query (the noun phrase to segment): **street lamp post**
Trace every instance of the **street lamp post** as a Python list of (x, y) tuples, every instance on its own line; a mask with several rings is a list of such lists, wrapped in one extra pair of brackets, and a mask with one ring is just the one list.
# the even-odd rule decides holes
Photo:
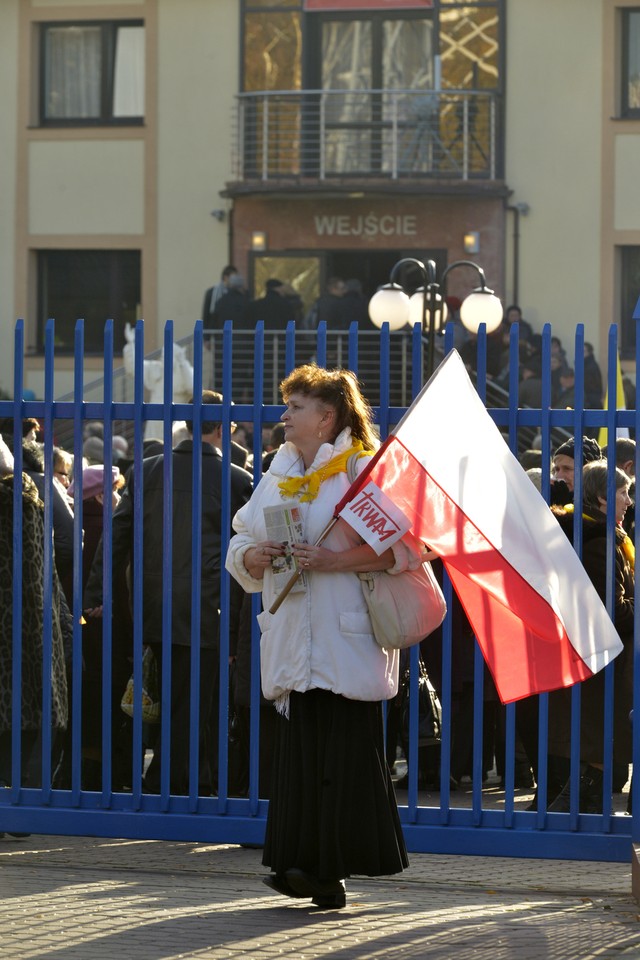
[[(454, 269), (463, 266), (472, 268), (478, 273), (480, 284), (463, 302), (460, 309), (460, 317), (464, 326), (475, 334), (484, 322), (487, 334), (497, 329), (502, 320), (503, 312), (501, 302), (487, 285), (483, 269), (473, 261), (467, 260), (454, 261), (445, 268), (438, 283), (436, 263), (432, 260), (422, 261), (413, 258), (403, 258), (397, 262), (391, 270), (389, 283), (380, 288), (372, 297), (369, 304), (369, 315), (373, 324), (379, 328), (387, 321), (392, 332), (410, 324), (420, 323), (428, 344), (427, 363), (428, 377), (434, 372), (435, 334), (442, 329), (447, 318), (447, 308), (444, 296), (447, 275)], [(394, 281), (400, 270), (410, 265), (420, 276), (422, 284), (410, 298), (401, 285)]]

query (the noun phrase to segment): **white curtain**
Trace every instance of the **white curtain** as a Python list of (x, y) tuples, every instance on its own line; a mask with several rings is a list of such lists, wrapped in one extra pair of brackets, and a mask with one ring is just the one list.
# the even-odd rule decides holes
[(51, 28), (47, 31), (45, 90), (46, 116), (51, 119), (100, 118), (101, 38), (101, 28), (88, 26), (69, 27)]
[(118, 27), (116, 42), (114, 69), (113, 104), (113, 117), (144, 117), (144, 98), (145, 92), (144, 81), (145, 39), (144, 26)]

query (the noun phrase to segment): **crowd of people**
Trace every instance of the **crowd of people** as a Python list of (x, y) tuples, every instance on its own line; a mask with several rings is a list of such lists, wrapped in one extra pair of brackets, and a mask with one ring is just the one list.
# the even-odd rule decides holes
[[(171, 450), (160, 441), (146, 438), (139, 477), (125, 436), (115, 436), (107, 452), (101, 422), (86, 423), (80, 470), (70, 452), (56, 447), (46, 463), (39, 422), (23, 420), (22, 437), (12, 437), (13, 419), (0, 423), (0, 499), (3, 577), (0, 689), (0, 784), (11, 784), (14, 458), (17, 443), (22, 454), (23, 630), (22, 781), (37, 786), (42, 766), (43, 644), (46, 638), (45, 600), (51, 598), (52, 786), (66, 790), (74, 784), (72, 718), (80, 712), (82, 789), (103, 789), (102, 722), (104, 616), (110, 609), (112, 790), (132, 789), (132, 727), (119, 703), (131, 672), (135, 609), (142, 602), (142, 642), (156, 664), (158, 692), (169, 688), (170, 744), (162, 746), (162, 724), (145, 724), (144, 791), (216, 795), (218, 788), (220, 612), (227, 537), (229, 655), (232, 724), (229, 728), (229, 793), (243, 795), (248, 790), (253, 616), (252, 593), (261, 593), (260, 795), (270, 799), (264, 862), (272, 871), (265, 880), (274, 892), (336, 909), (346, 902), (345, 879), (352, 874), (389, 875), (408, 865), (391, 775), (405, 745), (391, 722), (383, 736), (383, 701), (392, 706), (398, 690), (399, 655), (386, 653), (374, 643), (356, 572), (404, 568), (422, 560), (405, 540), (379, 556), (340, 526), (319, 546), (315, 543), (347, 487), (346, 460), (353, 452), (369, 457), (378, 445), (370, 409), (352, 372), (308, 364), (295, 368), (280, 385), (286, 412), (263, 437), (262, 479), (254, 490), (249, 427), (235, 426), (230, 447), (223, 443), (223, 424), (204, 418), (196, 440), (193, 421), (175, 425)], [(613, 455), (587, 436), (563, 442), (546, 465), (539, 450), (528, 450), (520, 460), (536, 486), (550, 473), (551, 508), (569, 539), (580, 524), (583, 564), (604, 602), (607, 596), (607, 507), (615, 522), (613, 618), (625, 648), (614, 664), (614, 791), (621, 791), (629, 778), (632, 697), (635, 440), (617, 438)], [(469, 622), (453, 597), (450, 790), (472, 775), (475, 642)], [(601, 673), (582, 684), (579, 803), (582, 812), (601, 812), (603, 796), (605, 682)], [(292, 594), (283, 617), (273, 617), (274, 571), (286, 551), (265, 526), (265, 511), (284, 500), (293, 500), (305, 535), (291, 550), (305, 574), (303, 590)], [(562, 690), (551, 695), (546, 804), (553, 813), (570, 810), (571, 696)], [(532, 790), (539, 781), (538, 697), (516, 704), (516, 786)], [(483, 778), (494, 766), (505, 775), (505, 713), (487, 672), (484, 683)], [(104, 489), (112, 491), (109, 507), (112, 572), (109, 605), (103, 591)], [(442, 646), (432, 634), (420, 652), (437, 691), (442, 694)], [(438, 746), (419, 752), (419, 787), (439, 786)], [(74, 572), (74, 517), (80, 512), (83, 535), (80, 597)], [(537, 343), (520, 316), (512, 315), (522, 326), (521, 354), (528, 363)], [(197, 764), (189, 750), (193, 697), (198, 701)], [(47, 547), (43, 507), (50, 498), (54, 543)], [(74, 656), (74, 613), (81, 612), (81, 657)], [(166, 476), (173, 478), (169, 524), (163, 523)], [(73, 670), (82, 669), (81, 703), (72, 703)], [(204, 390), (202, 406), (223, 404), (219, 392)], [(559, 341), (555, 344), (559, 386), (566, 363)], [(193, 689), (192, 645), (198, 646), (198, 689)], [(49, 596), (44, 574), (49, 549), (54, 560)], [(615, 504), (608, 503), (608, 471), (615, 470)], [(233, 292), (207, 294), (213, 310)], [(194, 492), (194, 462), (201, 464), (199, 493)], [(231, 497), (228, 512), (222, 504), (224, 483)], [(234, 529), (223, 529), (223, 515), (232, 519)], [(231, 450), (231, 464), (224, 465), (223, 449)], [(167, 664), (172, 678), (162, 685)]]
[[(206, 291), (202, 308), (204, 332), (221, 331), (228, 320), (239, 334), (234, 361), (234, 376), (240, 392), (252, 380), (253, 348), (248, 340), (245, 345), (242, 338), (253, 332), (258, 321), (263, 321), (266, 333), (264, 365), (266, 377), (276, 372), (278, 383), (284, 374), (284, 342), (280, 344), (279, 354), (273, 351), (270, 336), (284, 331), (292, 320), (301, 333), (315, 331), (322, 321), (334, 335), (346, 334), (354, 321), (360, 333), (373, 333), (377, 329), (369, 319), (368, 302), (361, 281), (355, 278), (345, 280), (337, 275), (329, 277), (321, 293), (306, 310), (301, 297), (290, 284), (276, 278), (267, 279), (263, 296), (250, 299), (246, 280), (232, 264), (223, 269), (220, 281)], [(543, 383), (542, 337), (524, 317), (521, 306), (513, 304), (505, 309), (502, 324), (486, 338), (486, 374), (488, 379), (504, 391), (505, 403), (511, 388), (511, 361), (510, 340), (513, 323), (518, 323), (518, 402), (521, 407), (541, 407)], [(553, 335), (550, 342), (550, 403), (553, 408), (573, 408), (576, 404), (576, 374), (559, 337)], [(460, 318), (461, 300), (454, 295), (447, 297), (447, 320), (435, 343), (436, 360), (442, 359), (444, 352), (444, 332), (451, 327), (454, 347), (458, 349), (469, 371), (475, 374), (477, 363), (477, 338), (464, 327)], [(587, 409), (601, 409), (603, 405), (603, 383), (602, 374), (591, 343), (584, 342), (584, 392), (581, 401)], [(379, 353), (376, 345), (365, 337), (359, 345), (359, 377), (366, 385), (370, 403), (375, 395)], [(214, 372), (214, 379), (219, 381), (222, 367), (220, 361)], [(333, 347), (332, 362), (338, 359)], [(252, 399), (248, 394), (240, 399)]]

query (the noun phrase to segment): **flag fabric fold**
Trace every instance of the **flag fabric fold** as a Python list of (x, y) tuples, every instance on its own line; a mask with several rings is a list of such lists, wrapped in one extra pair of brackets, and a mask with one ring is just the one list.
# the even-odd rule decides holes
[[(574, 550), (546, 504), (506, 444), (479, 397), (456, 350), (452, 350), (335, 510), (349, 522), (349, 511), (357, 494), (381, 492), (405, 516), (407, 523), (396, 522), (396, 540), (405, 529), (441, 556), (478, 641), (503, 703), (568, 686), (592, 676), (621, 652), (622, 644), (608, 613)], [(381, 520), (359, 531), (379, 552), (394, 541), (391, 531), (380, 544)]]

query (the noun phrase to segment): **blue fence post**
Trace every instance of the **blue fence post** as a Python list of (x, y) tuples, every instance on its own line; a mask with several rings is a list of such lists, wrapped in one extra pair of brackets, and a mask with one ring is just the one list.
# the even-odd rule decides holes
[[(134, 809), (139, 809), (142, 802), (143, 748), (141, 707), (142, 703), (143, 592), (143, 567), (144, 563), (143, 540), (143, 481), (144, 377), (144, 320), (140, 319), (136, 324), (134, 335), (134, 397), (133, 412), (134, 434), (133, 495), (134, 518), (133, 530), (132, 582), (133, 588), (133, 749), (132, 792)], [(168, 791), (168, 759), (165, 763), (164, 748), (168, 747), (169, 733), (169, 707), (171, 700), (170, 648), (166, 650), (163, 636), (163, 658), (161, 715), (163, 748), (161, 792), (164, 797)], [(166, 652), (169, 658), (167, 663)]]
[[(113, 443), (113, 319), (108, 319), (105, 324), (104, 333), (103, 393), (104, 457), (103, 486), (103, 522), (102, 527), (103, 565), (113, 585), (112, 550), (112, 516), (113, 512), (112, 495), (113, 483), (111, 470)], [(113, 661), (112, 624), (113, 594), (111, 590), (103, 598), (102, 631), (102, 727), (101, 735), (102, 745), (102, 801), (107, 807), (112, 789), (112, 711)]]
[(44, 514), (45, 539), (44, 548), (44, 608), (43, 612), (42, 713), (41, 754), (41, 785), (43, 802), (50, 802), (52, 774), (51, 767), (53, 732), (51, 727), (52, 707), (52, 673), (53, 601), (52, 595), (54, 562), (53, 551), (53, 391), (54, 369), (54, 321), (49, 319), (45, 328), (45, 399), (44, 432), (45, 441)]
[[(23, 567), (22, 558), (23, 524), (22, 482), (14, 482), (13, 497), (13, 597), (12, 622), (12, 736), (11, 788), (12, 802), (17, 802), (20, 794), (21, 782), (22, 676), (23, 672), (22, 651), (23, 607)], [(24, 320), (18, 320), (15, 330), (14, 343), (14, 398), (13, 403), (14, 439), (22, 438), (22, 411), (24, 386), (23, 375), (24, 335)], [(14, 477), (21, 478), (23, 467), (23, 455), (21, 442), (14, 442)]]

